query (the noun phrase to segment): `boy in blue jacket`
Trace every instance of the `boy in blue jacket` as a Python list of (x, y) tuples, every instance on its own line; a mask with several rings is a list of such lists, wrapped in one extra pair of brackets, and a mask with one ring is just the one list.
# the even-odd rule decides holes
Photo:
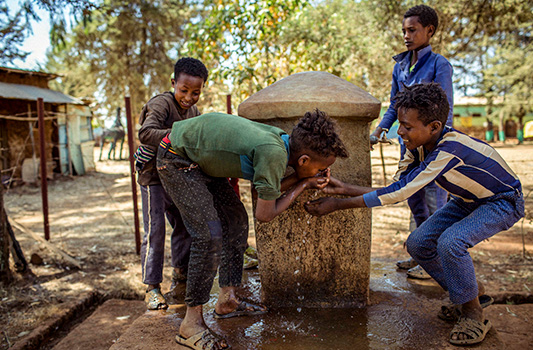
[[(430, 42), (438, 27), (438, 15), (434, 9), (425, 5), (418, 5), (408, 9), (404, 15), (402, 26), (403, 38), (407, 50), (393, 57), (396, 62), (393, 70), (390, 103), (389, 107), (379, 124), (371, 135), (371, 139), (377, 140), (385, 130), (389, 130), (397, 118), (397, 113), (395, 108), (396, 96), (406, 86), (410, 86), (414, 84), (434, 82), (439, 84), (446, 93), (449, 106), (446, 122), (447, 126), (452, 127), (453, 121), (453, 89), (452, 78), (453, 70), (451, 65), (446, 58), (439, 54), (433, 52)], [(426, 187), (422, 188), (407, 200), (413, 216), (414, 227), (418, 227), (432, 214), (446, 203), (448, 193), (433, 183), (429, 183)], [(423, 279), (430, 277), (419, 267), (412, 267), (417, 264), (411, 259), (397, 263), (398, 267), (404, 269), (410, 269), (407, 274), (410, 277)], [(405, 148), (400, 139), (401, 149), (401, 158), (404, 158)]]
[(445, 125), (449, 107), (445, 92), (435, 83), (408, 86), (396, 96), (396, 107), (400, 124), (398, 132), (407, 149), (396, 176), (397, 181), (386, 187), (378, 189), (346, 184), (331, 177), (328, 186), (323, 189), (325, 193), (351, 196), (347, 198), (326, 197), (306, 204), (306, 208), (312, 215), (322, 215), (341, 209), (377, 206), (396, 203), (406, 199), (433, 181), (450, 193), (451, 199), (446, 205), (431, 216), (412, 232), (406, 243), (408, 252), (449, 294), (451, 302), (457, 305), (459, 319), (450, 334), (450, 343), (457, 345), (475, 344), (482, 341), (491, 327), (490, 321), (485, 319), (479, 297), (483, 288), (478, 287), (472, 259), (468, 252), (469, 248), (501, 231), (506, 230), (524, 216), (524, 203), (520, 180), (496, 151), (486, 143), (461, 133)]

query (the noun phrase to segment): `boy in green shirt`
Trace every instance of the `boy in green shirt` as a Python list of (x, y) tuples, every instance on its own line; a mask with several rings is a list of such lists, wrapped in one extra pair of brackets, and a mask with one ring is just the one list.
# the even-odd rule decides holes
[[(215, 318), (227, 318), (236, 316), (264, 314), (267, 307), (250, 303), (236, 295), (236, 288), (241, 284), (243, 259), (248, 233), (248, 221), (245, 209), (226, 178), (231, 177), (251, 180), (258, 194), (255, 216), (259, 221), (269, 221), (286, 209), (305, 189), (325, 187), (329, 180), (329, 168), (338, 157), (348, 157), (346, 149), (335, 131), (335, 125), (323, 111), (307, 112), (294, 128), (290, 137), (281, 129), (235, 116), (218, 113), (212, 113), (174, 123), (169, 138), (164, 138), (158, 151), (157, 168), (164, 187), (175, 203), (192, 238), (186, 297), (187, 311), (176, 339), (178, 343), (193, 349), (230, 349), (225, 339), (209, 330), (203, 319), (202, 305), (208, 301), (213, 281), (220, 263), (219, 282), (221, 289), (215, 308)], [(283, 178), (287, 165), (295, 170), (293, 174)]]

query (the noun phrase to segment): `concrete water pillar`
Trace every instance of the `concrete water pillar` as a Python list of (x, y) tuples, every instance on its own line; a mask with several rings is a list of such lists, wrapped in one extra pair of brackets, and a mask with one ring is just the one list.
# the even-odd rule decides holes
[[(271, 306), (334, 307), (365, 306), (368, 300), (369, 290), (371, 235), (371, 210), (366, 208), (340, 211), (320, 218), (313, 217), (304, 210), (303, 205), (307, 200), (323, 196), (317, 191), (307, 191), (287, 210), (269, 223), (256, 223), (256, 238), (259, 255), (263, 302)], [(369, 138), (369, 123), (379, 116), (380, 102), (362, 89), (338, 77), (326, 72), (305, 72), (289, 76), (258, 92), (239, 105), (238, 114), (243, 117), (279, 127), (289, 134), (296, 123), (306, 112), (317, 108), (325, 112), (337, 122), (341, 138), (349, 151), (349, 158), (337, 160), (332, 167), (332, 175), (346, 182), (371, 186), (371, 172)]]

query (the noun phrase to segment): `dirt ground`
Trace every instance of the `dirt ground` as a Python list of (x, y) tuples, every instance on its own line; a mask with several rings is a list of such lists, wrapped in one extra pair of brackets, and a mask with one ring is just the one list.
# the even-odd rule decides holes
[[(107, 161), (97, 162), (97, 171), (78, 177), (61, 177), (49, 183), (49, 203), (51, 243), (77, 259), (82, 266), (80, 271), (27, 234), (14, 230), (28, 261), (34, 254), (42, 258), (42, 264), (30, 264), (31, 274), (15, 274), (15, 283), (0, 290), (0, 327), (2, 331), (0, 349), (7, 349), (28, 335), (32, 330), (55, 317), (64, 307), (95, 290), (107, 297), (127, 299), (142, 299), (145, 290), (140, 279), (140, 260), (135, 251), (134, 220), (128, 161)], [(506, 144), (496, 144), (495, 147), (521, 179), (526, 199), (526, 212), (528, 216), (509, 230), (501, 233), (471, 249), (479, 279), (485, 283), (487, 292), (497, 295), (515, 295), (514, 301), (521, 302), (530, 293), (533, 286), (533, 218), (533, 163), (530, 158), (533, 154), (533, 143), (529, 142), (524, 145)], [(409, 211), (405, 202), (392, 206), (373, 209), (372, 242), (372, 259), (391, 262), (408, 257), (402, 246), (408, 235)], [(38, 234), (43, 235), (40, 188), (30, 186), (23, 186), (7, 190), (4, 200), (9, 219), (23, 225)], [(387, 182), (396, 170), (399, 152), (398, 145), (383, 146)], [(383, 171), (379, 148), (372, 152), (373, 186), (383, 186)], [(168, 289), (170, 277), (170, 257), (166, 256), (163, 289)], [(250, 196), (246, 184), (243, 188), (243, 200), (249, 207)]]

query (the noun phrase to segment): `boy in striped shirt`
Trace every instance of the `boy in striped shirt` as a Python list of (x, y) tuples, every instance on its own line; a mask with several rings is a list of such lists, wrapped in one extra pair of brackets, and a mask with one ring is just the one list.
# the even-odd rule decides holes
[(397, 95), (396, 107), (400, 125), (397, 133), (403, 140), (407, 148), (406, 156), (400, 163), (394, 184), (378, 189), (342, 183), (337, 179), (331, 178), (328, 186), (323, 189), (324, 193), (351, 196), (347, 198), (326, 197), (306, 204), (306, 210), (314, 215), (322, 215), (341, 209), (377, 206), (396, 203), (405, 200), (428, 184), (435, 182), (450, 193), (452, 199), (419, 227), (411, 233), (406, 242), (408, 252), (449, 294), (451, 302), (456, 305), (459, 318), (450, 335), (450, 343), (457, 345), (473, 344), (482, 342), (491, 326), (490, 320), (485, 320), (479, 298), (483, 291), (476, 279), (473, 262), (468, 252), (469, 248), (501, 231), (506, 230), (524, 216), (524, 203), (520, 180), (497, 152), (490, 145), (445, 126), (449, 107), (445, 92), (435, 83), (408, 86)]

